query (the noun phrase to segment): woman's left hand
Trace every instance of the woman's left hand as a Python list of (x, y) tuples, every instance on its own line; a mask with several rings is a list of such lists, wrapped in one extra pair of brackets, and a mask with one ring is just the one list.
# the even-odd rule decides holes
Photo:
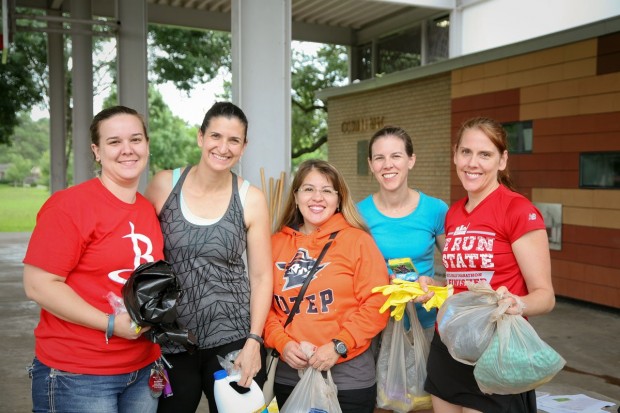
[(256, 340), (248, 339), (235, 360), (234, 367), (240, 371), (241, 373), (239, 381), (237, 382), (240, 386), (249, 388), (253, 379), (261, 369), (261, 362), (260, 345)]
[(314, 368), (320, 371), (326, 371), (330, 369), (336, 363), (341, 356), (337, 353), (336, 354), (334, 343), (331, 341), (317, 348), (315, 352), (309, 360), (309, 365)]

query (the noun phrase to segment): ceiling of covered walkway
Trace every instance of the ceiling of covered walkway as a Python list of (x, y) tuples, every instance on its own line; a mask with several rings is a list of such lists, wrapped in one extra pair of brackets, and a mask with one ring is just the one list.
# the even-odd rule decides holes
[[(292, 36), (293, 40), (352, 45), (363, 43), (379, 36), (393, 32), (442, 12), (449, 13), (454, 6), (454, 0), (291, 0), (292, 26)], [(147, 0), (149, 23), (173, 25), (190, 28), (230, 31), (232, 0)], [(69, 11), (70, 0), (16, 0), (16, 6), (24, 7), (46, 8)], [(113, 18), (115, 13), (114, 7), (116, 0), (92, 0), (92, 12), (98, 16)]]

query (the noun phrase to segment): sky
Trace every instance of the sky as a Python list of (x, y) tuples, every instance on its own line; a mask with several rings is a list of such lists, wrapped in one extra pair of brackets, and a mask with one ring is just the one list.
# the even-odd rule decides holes
[[(194, 89), (189, 96), (185, 92), (177, 90), (175, 86), (170, 82), (166, 84), (156, 86), (164, 98), (166, 103), (174, 114), (184, 120), (190, 125), (196, 125), (201, 123), (206, 112), (216, 100), (216, 95), (221, 95), (224, 91), (223, 86), (224, 78), (219, 75), (210, 82)], [(292, 47), (295, 49), (302, 49), (307, 53), (315, 53), (322, 45), (317, 43), (292, 41)], [(31, 112), (31, 117), (35, 120), (49, 116), (48, 108), (43, 108), (35, 107)], [(107, 97), (107, 93), (100, 96), (94, 96), (93, 105), (93, 115), (99, 112), (102, 108), (103, 100)], [(102, 55), (108, 55), (105, 50)]]
[[(216, 100), (216, 96), (223, 94), (223, 79), (219, 77), (210, 82), (194, 89), (189, 96), (184, 92), (179, 90), (170, 82), (166, 84), (156, 86), (164, 98), (166, 103), (174, 114), (184, 120), (191, 125), (200, 124), (206, 112)], [(47, 108), (34, 107), (31, 113), (31, 117), (35, 120), (50, 116)], [(103, 100), (107, 97), (104, 94), (93, 97), (93, 115), (99, 112), (102, 108)]]

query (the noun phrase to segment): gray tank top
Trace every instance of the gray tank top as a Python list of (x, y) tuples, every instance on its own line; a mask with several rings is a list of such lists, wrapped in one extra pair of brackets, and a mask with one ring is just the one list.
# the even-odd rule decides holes
[[(247, 243), (247, 230), (245, 226), (243, 210), (238, 190), (238, 180), (236, 174), (232, 173), (232, 194), (229, 206), (221, 219), (210, 225), (196, 225), (185, 219), (181, 211), (180, 196), (182, 185), (191, 167), (187, 166), (174, 186), (159, 215), (161, 227), (164, 237), (164, 250), (165, 258), (171, 265), (181, 284), (182, 294), (178, 304), (178, 317), (180, 322), (195, 334), (200, 349), (212, 348), (247, 337), (250, 325), (250, 287), (243, 256)], [(184, 347), (173, 345), (163, 345), (162, 352), (167, 354), (185, 351)]]

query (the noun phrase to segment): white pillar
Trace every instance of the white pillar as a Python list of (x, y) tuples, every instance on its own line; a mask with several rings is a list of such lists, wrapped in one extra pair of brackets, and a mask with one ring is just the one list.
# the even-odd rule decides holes
[[(93, 158), (90, 146), (91, 142), (89, 130), (93, 115), (93, 74), (92, 51), (92, 35), (83, 32), (93, 30), (89, 24), (76, 24), (71, 25), (75, 30), (80, 32), (72, 33), (72, 85), (73, 107), (73, 148), (74, 164), (73, 183), (77, 184), (85, 181), (93, 177)], [(92, 6), (90, 0), (71, 0), (71, 17), (78, 19), (92, 20)]]
[(463, 29), (462, 22), (463, 6), (461, 1), (458, 1), (456, 7), (452, 10), (450, 14), (449, 37), (449, 58), (451, 59), (456, 58), (462, 55), (462, 51), (463, 49), (462, 45)]
[(244, 177), (257, 187), (261, 187), (260, 168), (264, 167), (267, 183), (270, 177), (278, 180), (281, 172), (290, 173), (291, 153), (291, 16), (291, 0), (232, 0), (232, 72), (233, 76), (232, 95), (233, 100), (245, 113), (249, 120), (248, 145), (241, 162), (241, 171)]
[[(119, 104), (135, 109), (144, 116), (148, 128), (148, 95), (147, 36), (148, 32), (147, 17), (147, 5), (146, 0), (118, 0), (118, 18), (120, 22), (118, 41), (118, 94)], [(148, 167), (141, 177), (139, 190), (144, 193), (148, 177)]]
[[(66, 134), (65, 121), (66, 117), (65, 104), (65, 76), (64, 53), (63, 34), (59, 33), (51, 32), (47, 34), (48, 42), (49, 91), (50, 135), (50, 192), (53, 193), (59, 190), (66, 188), (67, 184), (66, 175), (67, 171), (66, 154), (65, 150)], [(61, 30), (63, 25), (59, 22), (48, 21), (48, 28)], [(61, 12), (47, 9), (47, 15), (56, 17), (61, 16)]]

